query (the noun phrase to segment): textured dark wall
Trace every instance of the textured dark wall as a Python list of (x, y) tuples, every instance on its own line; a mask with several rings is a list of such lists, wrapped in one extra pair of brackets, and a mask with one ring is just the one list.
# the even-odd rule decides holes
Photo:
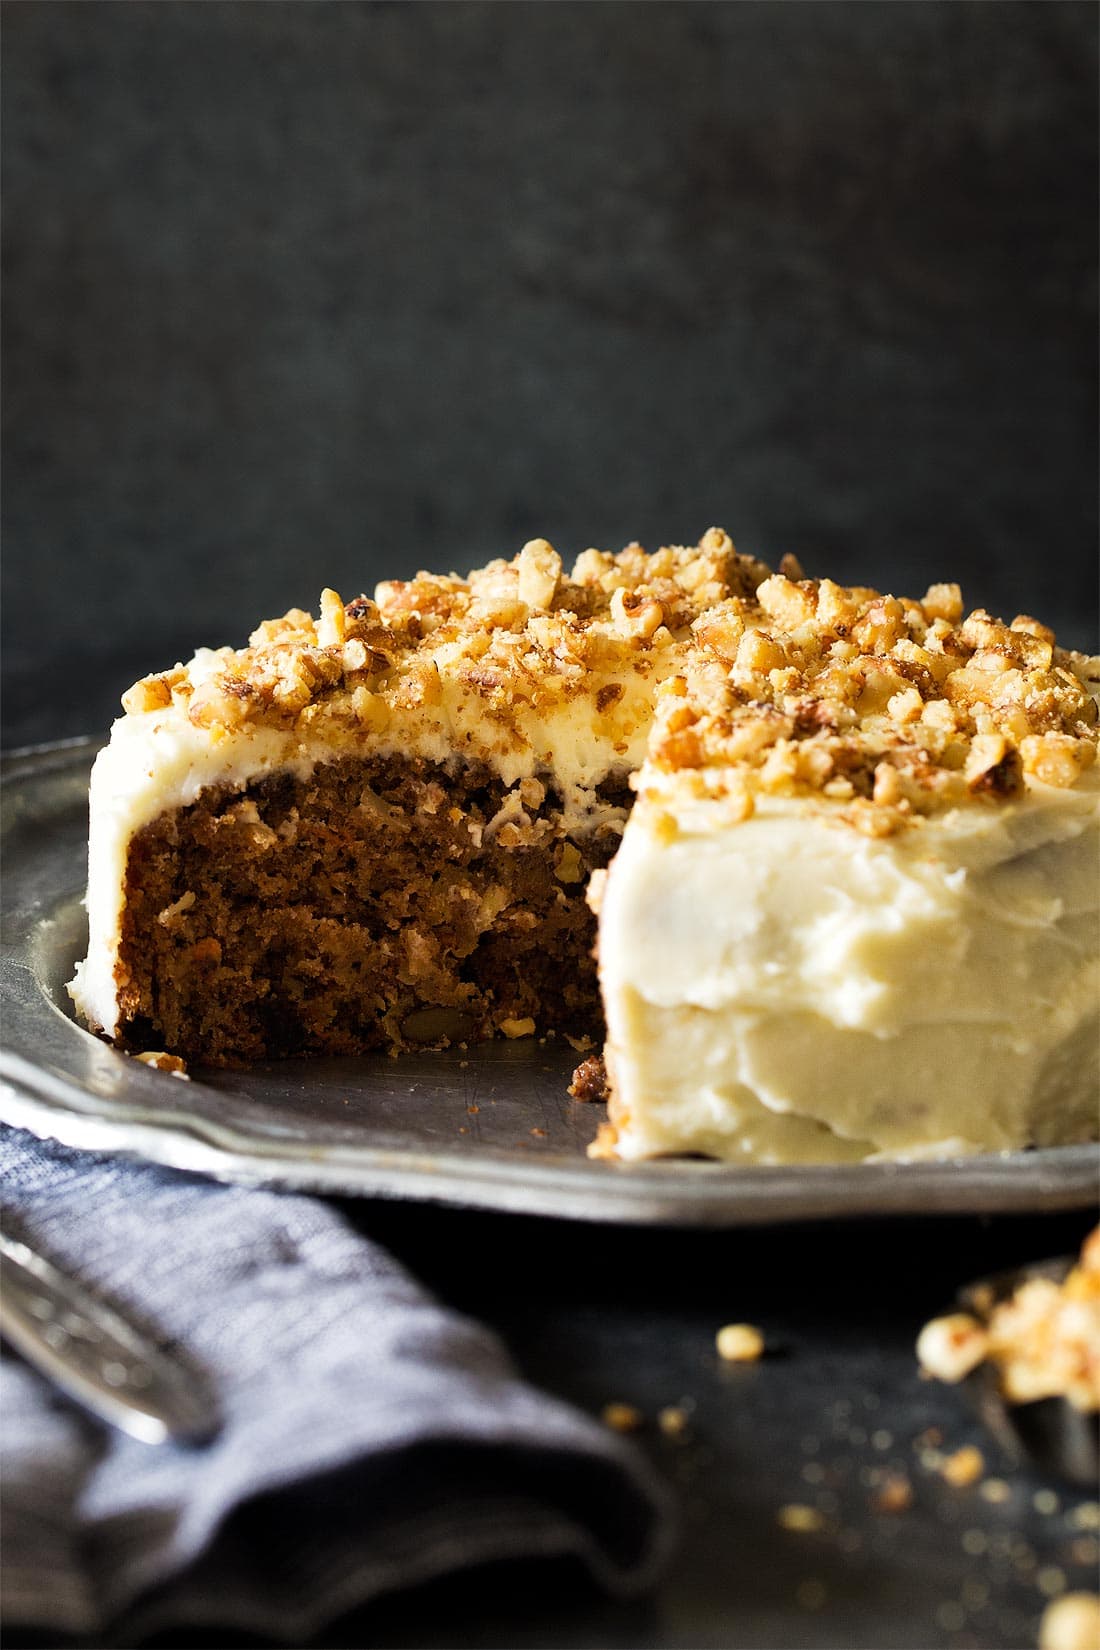
[(1077, 645), (1091, 645), (1096, 603), (1096, 8), (1090, 3), (991, 3), (311, 4), (9, 4), (4, 7), (5, 430), (5, 731), (8, 742), (104, 726), (129, 678), (205, 643), (241, 640), (257, 617), (314, 601), (325, 582), (351, 596), (385, 573), (464, 566), (544, 532), (569, 556), (585, 546), (692, 539), (714, 521), (768, 559), (793, 548), (810, 571), (920, 592), (931, 579), (961, 576), (972, 602), (1054, 618)]

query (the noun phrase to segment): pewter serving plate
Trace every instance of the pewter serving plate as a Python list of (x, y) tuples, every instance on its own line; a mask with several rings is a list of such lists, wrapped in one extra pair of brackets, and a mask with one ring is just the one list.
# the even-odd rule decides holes
[(87, 937), (81, 900), (85, 871), (87, 780), (96, 742), (84, 740), (15, 754), (4, 761), (3, 947), (0, 960), (3, 1048), (0, 1054), (0, 1119), (75, 1147), (110, 1152), (238, 1182), (353, 1195), (407, 1198), (589, 1220), (714, 1226), (859, 1215), (1049, 1210), (1088, 1206), (1097, 1196), (1100, 1147), (1077, 1146), (934, 1163), (759, 1168), (686, 1160), (617, 1165), (585, 1157), (604, 1108), (572, 1102), (566, 1089), (577, 1055), (563, 1040), (496, 1042), (461, 1051), (355, 1059), (273, 1062), (238, 1072), (197, 1073), (186, 1083), (116, 1052), (75, 1024), (65, 989)]

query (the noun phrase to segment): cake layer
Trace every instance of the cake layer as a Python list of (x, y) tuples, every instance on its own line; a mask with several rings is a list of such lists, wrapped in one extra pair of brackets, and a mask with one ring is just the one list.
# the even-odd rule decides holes
[(828, 799), (761, 798), (751, 817), (731, 824), (728, 801), (685, 800), (672, 823), (666, 802), (639, 802), (601, 896), (599, 952), (617, 1154), (629, 1158), (688, 1151), (743, 1161), (782, 1163), (951, 1155), (1091, 1138), (1096, 1134), (1100, 1070), (1100, 958), (1097, 945), (1100, 790), (1094, 773), (1076, 788), (1035, 787), (1021, 800), (994, 808), (971, 804), (882, 837), (856, 829)]
[(208, 787), (193, 804), (160, 816), (135, 834), (129, 846), (116, 971), (116, 1038), (132, 1048), (166, 1048), (214, 1064), (308, 1053), (344, 1054), (473, 1040), (535, 1027), (596, 1032), (600, 1018), (592, 948), (595, 928), (582, 893), (591, 870), (608, 859), (619, 841), (611, 828), (565, 833), (560, 799), (534, 779), (525, 781), (518, 810), (500, 780), (483, 768), (455, 769), (405, 757), (338, 760), (298, 777), (287, 769), (240, 789)]

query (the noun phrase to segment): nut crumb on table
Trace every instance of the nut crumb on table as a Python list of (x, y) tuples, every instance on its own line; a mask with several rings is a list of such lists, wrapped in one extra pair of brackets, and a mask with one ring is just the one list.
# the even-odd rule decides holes
[(636, 1406), (620, 1401), (611, 1401), (604, 1406), (601, 1412), (601, 1418), (606, 1426), (617, 1432), (628, 1433), (640, 1430), (644, 1424), (644, 1416)]
[(721, 1359), (727, 1362), (755, 1362), (761, 1358), (765, 1349), (765, 1341), (762, 1331), (754, 1325), (743, 1323), (732, 1323), (719, 1328), (715, 1340), (716, 1348)]
[(825, 1516), (816, 1508), (806, 1504), (792, 1503), (781, 1506), (775, 1518), (781, 1528), (795, 1533), (813, 1533), (823, 1530), (825, 1526)]
[(942, 1477), (949, 1483), (956, 1487), (967, 1487), (980, 1479), (985, 1469), (985, 1461), (981, 1451), (971, 1444), (961, 1448), (945, 1458), (940, 1469)]
[(1092, 1592), (1065, 1593), (1046, 1607), (1040, 1624), (1039, 1650), (1100, 1650), (1100, 1598)]
[(913, 1504), (913, 1491), (910, 1479), (900, 1474), (894, 1473), (886, 1476), (872, 1500), (872, 1507), (877, 1512), (885, 1514), (895, 1514), (906, 1510)]
[(969, 1313), (955, 1313), (932, 1320), (923, 1327), (917, 1341), (917, 1356), (925, 1372), (947, 1383), (956, 1383), (985, 1361), (996, 1370), (1002, 1394), (1009, 1403), (1024, 1403), (1045, 1397), (1062, 1396), (1082, 1412), (1100, 1409), (1100, 1228), (1094, 1229), (1085, 1240), (1079, 1258), (1062, 1281), (1040, 1275), (1026, 1276), (1005, 1299), (981, 1302), (984, 1321)]
[(179, 1056), (162, 1051), (147, 1051), (133, 1056), (140, 1062), (152, 1069), (170, 1074), (180, 1078), (188, 1079), (187, 1063)]
[(664, 1436), (673, 1439), (682, 1439), (689, 1429), (689, 1418), (685, 1409), (679, 1406), (666, 1406), (659, 1411), (657, 1419), (659, 1429)]

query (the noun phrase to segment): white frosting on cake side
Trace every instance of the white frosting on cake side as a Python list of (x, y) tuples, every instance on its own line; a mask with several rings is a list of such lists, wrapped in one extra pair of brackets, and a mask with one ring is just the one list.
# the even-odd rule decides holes
[(765, 1164), (947, 1156), (1093, 1137), (1096, 1133), (1100, 1034), (1100, 777), (1093, 769), (1072, 789), (1035, 785), (1016, 802), (977, 801), (880, 839), (854, 829), (827, 799), (758, 798), (753, 817), (733, 823), (725, 802), (682, 799), (671, 815), (652, 792), (638, 803), (608, 876), (601, 903), (599, 953), (618, 1157), (631, 1159), (676, 1151)]

